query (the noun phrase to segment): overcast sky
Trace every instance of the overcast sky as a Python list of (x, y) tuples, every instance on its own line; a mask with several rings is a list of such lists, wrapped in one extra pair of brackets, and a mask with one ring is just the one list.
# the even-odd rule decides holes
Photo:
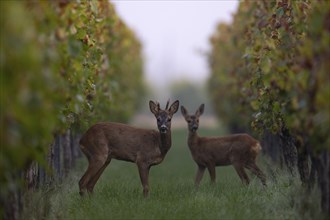
[(164, 87), (176, 80), (181, 80), (186, 79), (196, 81), (202, 81), (207, 79), (209, 70), (206, 57), (201, 54), (210, 50), (209, 41), (209, 37), (214, 31), (218, 22), (230, 22), (232, 13), (236, 11), (239, 2), (237, 0), (199, 1), (145, 1), (112, 0), (119, 15), (130, 28), (134, 30), (143, 45), (143, 51), (145, 62), (145, 77), (147, 82), (152, 84), (156, 87)]

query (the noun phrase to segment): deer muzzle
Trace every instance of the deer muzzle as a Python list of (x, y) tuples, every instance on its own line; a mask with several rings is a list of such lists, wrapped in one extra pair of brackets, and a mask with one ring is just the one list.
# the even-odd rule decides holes
[(198, 128), (198, 127), (199, 126), (195, 125), (194, 126), (193, 125), (191, 129), (194, 133)]
[(161, 125), (160, 130), (161, 133), (166, 133), (168, 129), (167, 126), (163, 125)]

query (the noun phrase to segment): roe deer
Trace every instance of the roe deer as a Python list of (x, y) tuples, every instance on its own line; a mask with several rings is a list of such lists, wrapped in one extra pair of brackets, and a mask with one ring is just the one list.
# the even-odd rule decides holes
[(91, 193), (96, 183), (104, 170), (110, 162), (112, 158), (126, 161), (136, 163), (138, 168), (141, 181), (143, 188), (143, 193), (146, 198), (149, 191), (148, 180), (149, 170), (151, 166), (161, 163), (171, 146), (171, 119), (173, 114), (177, 112), (179, 106), (179, 102), (177, 99), (169, 108), (169, 100), (167, 103), (165, 110), (160, 109), (159, 103), (156, 104), (152, 101), (149, 102), (150, 111), (153, 113), (157, 120), (158, 131), (138, 128), (119, 123), (109, 122), (98, 123), (89, 128), (80, 141), (81, 150), (87, 157), (89, 164), (85, 173), (82, 177), (79, 182), (80, 195), (83, 195), (85, 190)]
[(195, 115), (188, 115), (188, 113), (184, 106), (181, 106), (181, 111), (188, 125), (188, 145), (194, 160), (197, 164), (198, 168), (195, 180), (195, 185), (198, 186), (203, 176), (205, 169), (207, 168), (211, 178), (211, 182), (215, 183), (216, 176), (215, 169), (216, 166), (233, 165), (240, 178), (243, 183), (249, 184), (249, 178), (244, 169), (247, 168), (259, 178), (264, 186), (266, 186), (266, 177), (256, 164), (256, 158), (261, 148), (259, 142), (247, 134), (237, 134), (220, 137), (198, 137), (197, 131), (199, 124), (199, 118), (202, 114), (204, 110), (204, 104), (202, 104), (196, 112)]

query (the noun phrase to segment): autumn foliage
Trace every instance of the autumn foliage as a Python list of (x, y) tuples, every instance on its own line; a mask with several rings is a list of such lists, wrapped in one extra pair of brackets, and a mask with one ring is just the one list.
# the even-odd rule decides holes
[(69, 129), (73, 132), (78, 133), (96, 121), (105, 120), (112, 120), (125, 121), (130, 117), (138, 102), (143, 87), (142, 82), (142, 67), (141, 44), (134, 34), (117, 15), (113, 7), (108, 1), (83, 1), (79, 3), (74, 1), (1, 1), (1, 57), (0, 61), (1, 71), (1, 144), (0, 165), (1, 201), (4, 202), (7, 194), (16, 190), (23, 185), (21, 171), (26, 169), (34, 160), (46, 168), (46, 157), (49, 147), (56, 137)]
[[(316, 168), (322, 195), (322, 208), (329, 211), (329, 181), (330, 111), (330, 2), (321, 0), (317, 1), (300, 0), (294, 1), (278, 0), (276, 1), (242, 1), (230, 24), (219, 24), (211, 38), (212, 50), (209, 56), (209, 60), (212, 73), (209, 83), (212, 99), (218, 115), (222, 118), (232, 131), (251, 130), (256, 131), (264, 137), (274, 136), (279, 138), (279, 145), (272, 145), (266, 140), (264, 146), (266, 150), (273, 151), (269, 147), (278, 149), (288, 168), (293, 174), (296, 164), (303, 184), (310, 184), (314, 178)], [(312, 170), (309, 170), (309, 156), (312, 162)]]

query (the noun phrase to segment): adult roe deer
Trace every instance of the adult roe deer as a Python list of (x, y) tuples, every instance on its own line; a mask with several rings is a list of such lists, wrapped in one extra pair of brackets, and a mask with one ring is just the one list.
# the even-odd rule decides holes
[(261, 148), (259, 142), (247, 134), (237, 134), (220, 137), (198, 137), (197, 131), (199, 124), (199, 117), (204, 113), (204, 103), (198, 109), (194, 115), (189, 115), (184, 106), (181, 106), (181, 112), (188, 124), (188, 145), (194, 160), (198, 166), (195, 182), (196, 186), (198, 186), (203, 176), (205, 170), (207, 167), (211, 178), (211, 182), (215, 183), (216, 176), (215, 167), (218, 166), (233, 165), (242, 182), (248, 184), (249, 184), (249, 178), (244, 169), (247, 168), (259, 178), (264, 186), (266, 186), (266, 177), (256, 164), (256, 158)]
[(177, 112), (179, 106), (179, 102), (177, 99), (169, 108), (169, 101), (167, 102), (165, 110), (161, 109), (158, 102), (157, 104), (152, 101), (149, 102), (150, 111), (153, 113), (157, 120), (158, 131), (133, 127), (131, 126), (119, 123), (109, 122), (98, 123), (89, 128), (80, 140), (80, 146), (82, 151), (87, 157), (89, 164), (85, 173), (82, 177), (79, 182), (80, 195), (83, 195), (85, 190), (91, 193), (96, 183), (103, 172), (110, 162), (112, 158), (126, 161), (136, 163), (138, 168), (141, 181), (143, 188), (143, 193), (146, 198), (149, 192), (148, 179), (149, 171), (151, 166), (161, 163), (171, 146), (171, 119), (173, 114)]

